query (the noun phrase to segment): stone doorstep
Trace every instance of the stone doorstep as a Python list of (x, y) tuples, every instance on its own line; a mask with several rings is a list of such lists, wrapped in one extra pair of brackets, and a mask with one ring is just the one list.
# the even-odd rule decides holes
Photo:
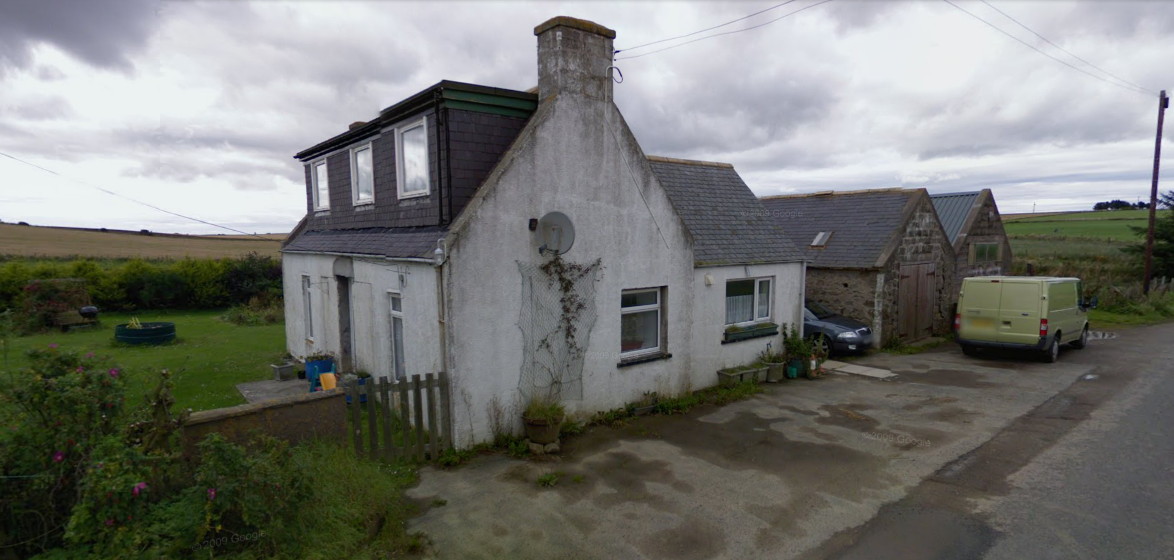
[(879, 379), (889, 379), (897, 375), (887, 370), (852, 364), (831, 360), (828, 360), (823, 363), (824, 368), (837, 373), (851, 374), (864, 376)]

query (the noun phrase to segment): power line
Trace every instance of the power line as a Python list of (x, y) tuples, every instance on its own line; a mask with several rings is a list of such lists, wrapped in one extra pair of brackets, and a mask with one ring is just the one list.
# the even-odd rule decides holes
[[(822, 1), (812, 4), (763, 23), (746, 28), (719, 33), (702, 37), (642, 54), (625, 57), (620, 57), (615, 60), (622, 60), (633, 59), (669, 50), (695, 42), (707, 39), (753, 30), (770, 24), (816, 6), (830, 2), (831, 0), (822, 0)], [(696, 32), (685, 36), (692, 35), (698, 33)]]
[(207, 225), (245, 235), (256, 235), (252, 234), (226, 226), (221, 225), (197, 218), (177, 213), (118, 193), (105, 188), (90, 184), (61, 174), (53, 170), (0, 151), (0, 155), (48, 173), (100, 191), (109, 195), (124, 199), (170, 215)]
[(1082, 58), (1058, 45), (1006, 13), (991, 4), (986, 0), (980, 0), (981, 2), (1005, 17), (1036, 36), (1050, 45), (1074, 58), (1095, 69), (1127, 85), (1149, 92), (1149, 89), (1119, 77), (1109, 72)]
[(1043, 55), (1072, 69), (1087, 75), (1103, 82), (1131, 91), (1137, 92), (1148, 96), (1153, 93), (1143, 88), (1123, 85), (1116, 82), (1110, 81), (1103, 77), (1089, 72), (1081, 68), (1077, 67), (1046, 52), (1007, 32), (995, 25), (959, 6), (950, 0), (941, 0), (944, 2), (972, 17), (1001, 33)]
[(687, 34), (655, 41), (614, 51), (617, 53), (634, 50), (661, 43), (689, 37), (697, 34), (716, 29), (753, 17), (791, 3), (796, 0), (787, 0), (787, 1), (737, 19), (704, 29), (692, 32)]

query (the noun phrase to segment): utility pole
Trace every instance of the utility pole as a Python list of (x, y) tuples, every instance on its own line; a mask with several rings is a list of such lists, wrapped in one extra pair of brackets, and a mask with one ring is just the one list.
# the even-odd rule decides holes
[(1156, 212), (1162, 135), (1165, 109), (1169, 106), (1169, 99), (1166, 94), (1166, 90), (1161, 90), (1159, 97), (1157, 129), (1152, 177), (1151, 193), (1148, 218), (1148, 227), (1145, 251), (1145, 266), (1143, 292), (1148, 295), (1152, 276), (1152, 265)]

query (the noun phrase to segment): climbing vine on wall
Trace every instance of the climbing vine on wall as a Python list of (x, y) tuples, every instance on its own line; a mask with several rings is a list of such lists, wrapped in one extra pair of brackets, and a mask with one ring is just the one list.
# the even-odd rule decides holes
[(601, 266), (601, 259), (585, 264), (568, 261), (557, 255), (539, 266), (518, 262), (523, 284), (522, 302), (519, 325), (523, 333), (524, 352), (519, 387), (524, 401), (534, 397), (553, 400), (582, 399), (582, 367), (589, 338), (596, 316), (594, 300), (595, 286)]

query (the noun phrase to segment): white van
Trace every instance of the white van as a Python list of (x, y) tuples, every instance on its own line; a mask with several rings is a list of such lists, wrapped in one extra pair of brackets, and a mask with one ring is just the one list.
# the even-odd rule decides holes
[(1060, 344), (1067, 343), (1078, 350), (1086, 345), (1088, 334), (1087, 310), (1094, 306), (1082, 298), (1081, 280), (1077, 278), (989, 276), (964, 278), (962, 285), (954, 325), (958, 342), (966, 355), (974, 355), (980, 348), (1003, 348), (1040, 351), (1047, 362), (1053, 362), (1058, 358)]

